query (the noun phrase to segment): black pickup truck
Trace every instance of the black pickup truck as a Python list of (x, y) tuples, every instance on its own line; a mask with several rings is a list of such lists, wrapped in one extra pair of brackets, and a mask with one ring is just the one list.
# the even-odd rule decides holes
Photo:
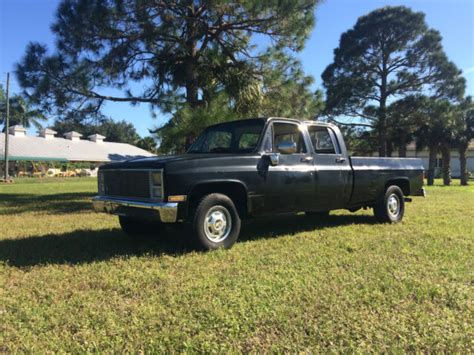
[(155, 233), (166, 223), (185, 222), (189, 227), (196, 246), (203, 249), (230, 248), (238, 239), (242, 218), (288, 213), (305, 212), (308, 216), (321, 217), (336, 209), (355, 211), (361, 208), (373, 208), (377, 221), (393, 223), (401, 221), (404, 214), (404, 201), (410, 201), (409, 196), (424, 196), (423, 181), (423, 166), (420, 159), (349, 157), (340, 130), (332, 124), (281, 118), (259, 118), (228, 122), (208, 127), (189, 149), (186, 154), (133, 159), (125, 162), (105, 165), (99, 169), (98, 182), (99, 193), (93, 200), (94, 210), (118, 215), (122, 229), (128, 234), (136, 236), (146, 233)]

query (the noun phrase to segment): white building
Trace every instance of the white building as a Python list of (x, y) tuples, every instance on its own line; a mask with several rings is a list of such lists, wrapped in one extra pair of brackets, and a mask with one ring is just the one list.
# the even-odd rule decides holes
[[(56, 137), (56, 132), (50, 129), (44, 129), (39, 132), (38, 136), (27, 136), (25, 127), (19, 126), (14, 126), (9, 129), (9, 161), (42, 161), (85, 162), (103, 163), (124, 160), (137, 157), (148, 157), (154, 154), (129, 144), (124, 143), (104, 142), (105, 137), (97, 134), (89, 136), (88, 139), (81, 139), (82, 134), (75, 132), (69, 132), (64, 135), (64, 138)], [(5, 134), (0, 132), (0, 161), (3, 160), (5, 144)]]
[[(417, 152), (415, 143), (412, 143), (407, 146), (407, 157), (414, 157), (421, 158), (426, 171), (428, 169), (429, 161), (429, 152), (427, 148)], [(451, 159), (450, 163), (451, 167), (451, 175), (456, 178), (460, 177), (460, 168), (459, 153), (457, 149), (453, 149), (451, 152)], [(474, 140), (470, 142), (467, 153), (467, 168), (469, 172), (474, 172)], [(439, 174), (443, 165), (441, 154), (438, 153), (436, 163), (436, 171), (435, 175)]]

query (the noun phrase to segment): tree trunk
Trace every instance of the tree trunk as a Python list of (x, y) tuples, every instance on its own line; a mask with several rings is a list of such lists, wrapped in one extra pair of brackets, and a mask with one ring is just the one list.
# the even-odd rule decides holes
[[(186, 101), (193, 110), (199, 106), (198, 89), (198, 82), (197, 77), (196, 66), (193, 58), (189, 58), (187, 62), (185, 70), (186, 76)], [(184, 152), (188, 149), (194, 140), (195, 138), (195, 133), (190, 132), (185, 136), (185, 141)], [(192, 117), (196, 120), (198, 118)]]
[(460, 169), (460, 175), (461, 185), (465, 186), (468, 185), (468, 181), (467, 160), (467, 154), (468, 144), (466, 143), (462, 143), (459, 147), (459, 151)]
[(384, 158), (387, 154), (387, 118), (386, 116), (387, 86), (388, 73), (387, 66), (388, 55), (382, 50), (382, 69), (380, 91), (380, 97), (378, 114), (379, 124), (379, 156)]
[(197, 79), (196, 66), (192, 57), (187, 62), (185, 71), (186, 75), (186, 101), (190, 106), (191, 108), (195, 108), (199, 105), (198, 94), (198, 84)]
[[(193, 110), (199, 106), (199, 87), (197, 67), (197, 44), (195, 36), (195, 24), (193, 20), (195, 16), (195, 8), (193, 2), (190, 2), (188, 8), (187, 15), (190, 20), (187, 22), (186, 41), (187, 57), (185, 61), (185, 71), (186, 102)], [(185, 138), (185, 145), (184, 150), (187, 150), (194, 140), (195, 138), (195, 133), (189, 132)]]
[(434, 183), (434, 178), (436, 161), (437, 151), (437, 146), (435, 145), (430, 145), (429, 148), (429, 164), (427, 178), (427, 184), (431, 187)]
[(442, 155), (442, 163), (443, 181), (444, 185), (449, 186), (451, 181), (451, 171), (450, 164), (451, 148), (449, 144), (443, 144), (441, 151)]
[(400, 143), (398, 149), (398, 156), (401, 157), (406, 157), (407, 151), (407, 137), (406, 133), (401, 133), (400, 136)]
[(386, 151), (386, 156), (388, 157), (392, 157), (393, 149), (393, 145), (391, 141), (389, 141), (387, 142)]
[(378, 115), (379, 123), (378, 125), (379, 133), (378, 137), (379, 139), (378, 143), (379, 147), (379, 156), (382, 157), (386, 157), (387, 155), (387, 138), (386, 115), (386, 98), (382, 98), (380, 102), (379, 112)]
[(186, 98), (186, 102), (193, 108), (197, 107), (199, 103), (198, 94), (198, 89), (199, 89), (197, 68), (196, 57), (196, 44), (194, 40), (191, 39), (187, 41), (187, 57), (185, 67)]

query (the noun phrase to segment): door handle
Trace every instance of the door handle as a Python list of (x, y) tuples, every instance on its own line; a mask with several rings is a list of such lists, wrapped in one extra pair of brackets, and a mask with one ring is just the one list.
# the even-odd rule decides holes
[(313, 161), (313, 157), (309, 156), (301, 158), (300, 162), (301, 161), (302, 162), (306, 162), (308, 163)]
[(346, 159), (343, 157), (336, 157), (335, 162), (338, 163), (344, 163)]

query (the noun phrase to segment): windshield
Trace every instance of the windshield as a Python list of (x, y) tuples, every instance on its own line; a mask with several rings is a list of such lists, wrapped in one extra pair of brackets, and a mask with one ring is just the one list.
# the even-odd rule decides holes
[(262, 131), (264, 126), (264, 121), (259, 119), (236, 121), (208, 127), (199, 138), (192, 144), (186, 153), (249, 153), (255, 151)]

